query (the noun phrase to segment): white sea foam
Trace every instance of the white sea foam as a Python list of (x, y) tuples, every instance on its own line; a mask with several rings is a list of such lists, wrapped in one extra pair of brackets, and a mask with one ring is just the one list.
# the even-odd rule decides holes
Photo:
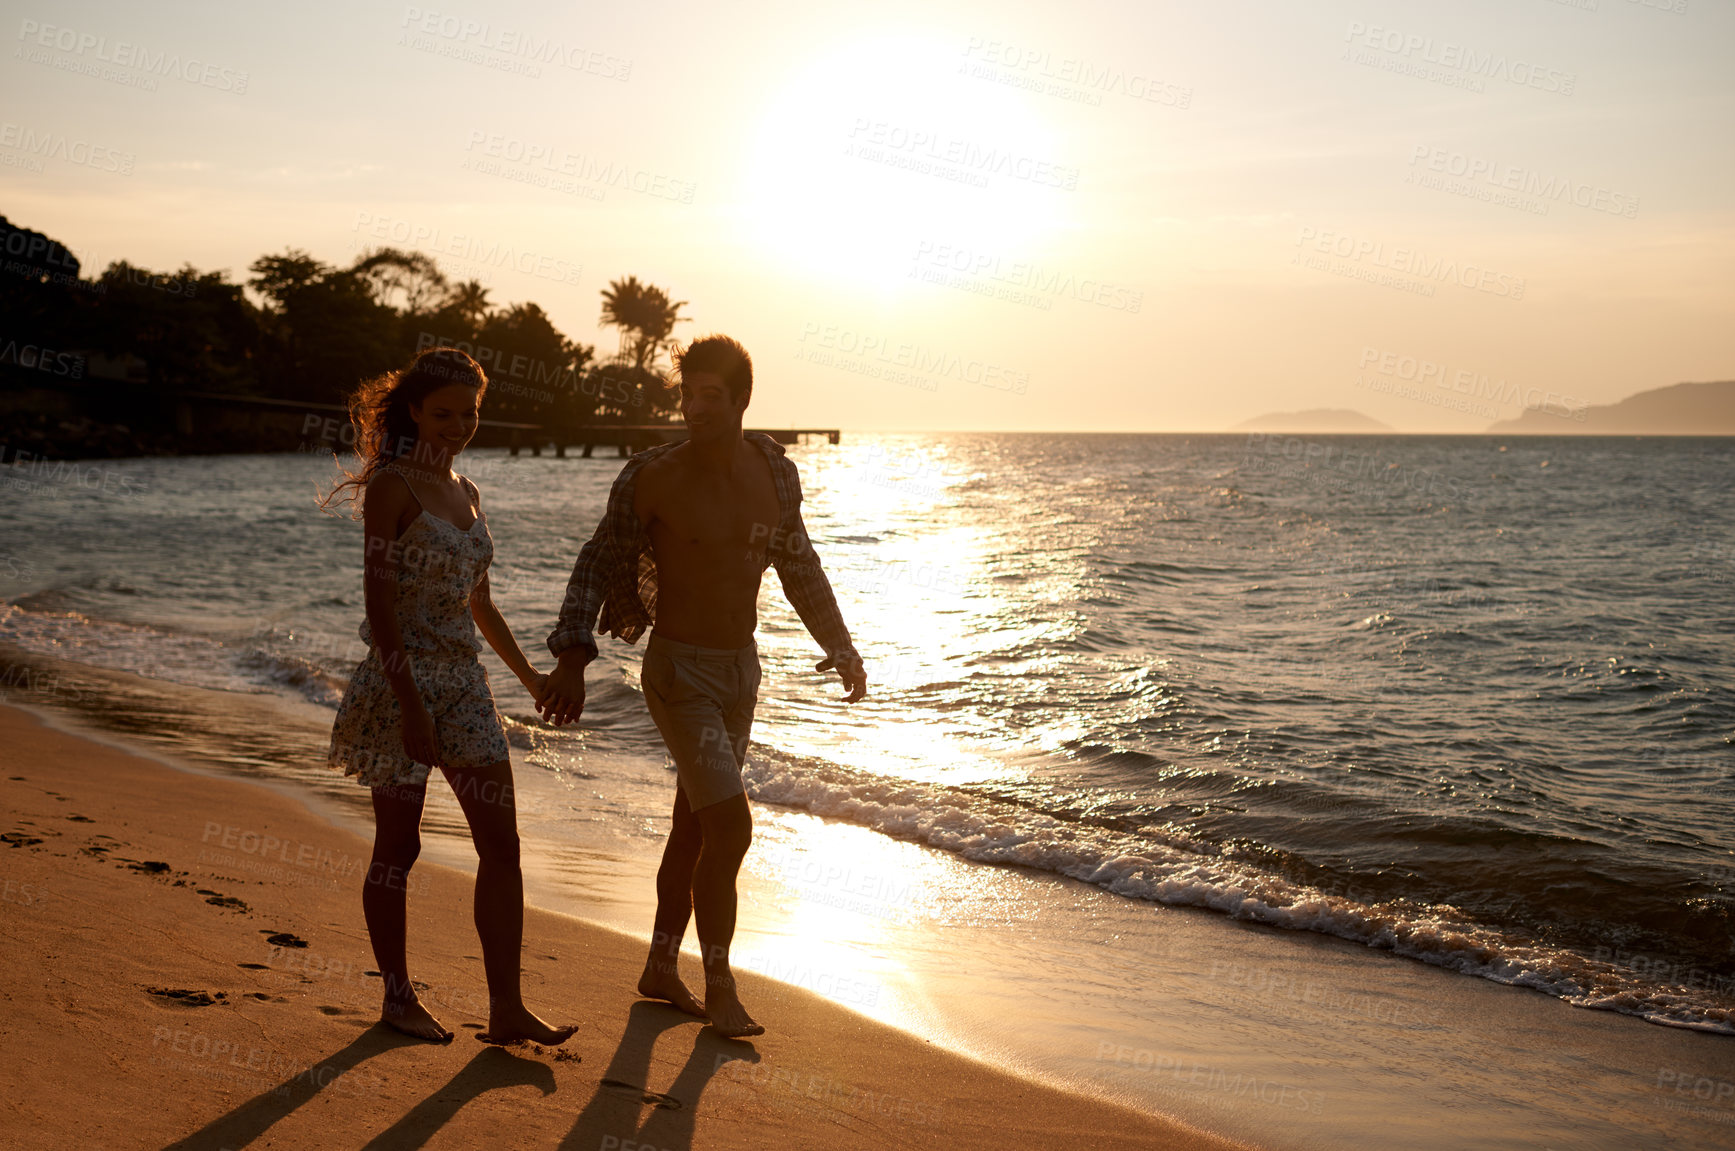
[(166, 628), (95, 619), (77, 612), (27, 610), (14, 604), (0, 604), (0, 641), (40, 654), (195, 687), (232, 692), (261, 693), (288, 687), (310, 701), (335, 707), (341, 696), (343, 683), (319, 664), (317, 656), (296, 654), (285, 637), (269, 631), (236, 643)]
[(1440, 909), (1393, 903), (1370, 905), (1289, 881), (1236, 859), (1218, 847), (1178, 835), (1159, 841), (1144, 830), (1137, 836), (1067, 820), (949, 788), (869, 776), (827, 764), (817, 764), (756, 746), (745, 773), (753, 799), (854, 823), (985, 863), (1026, 867), (1081, 880), (1126, 897), (1179, 906), (1209, 908), (1242, 920), (1336, 936), (1459, 972), (1544, 992), (1582, 1007), (1611, 1010), (1661, 1024), (1735, 1035), (1735, 1012), (1697, 992), (1641, 983), (1625, 970), (1563, 949), (1541, 945)]

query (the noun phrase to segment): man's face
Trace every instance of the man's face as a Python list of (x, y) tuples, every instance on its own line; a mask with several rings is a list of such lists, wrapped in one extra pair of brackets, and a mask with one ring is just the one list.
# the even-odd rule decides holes
[(737, 405), (730, 395), (721, 375), (709, 372), (683, 373), (680, 389), (682, 415), (694, 440), (705, 440), (739, 434), (746, 403)]

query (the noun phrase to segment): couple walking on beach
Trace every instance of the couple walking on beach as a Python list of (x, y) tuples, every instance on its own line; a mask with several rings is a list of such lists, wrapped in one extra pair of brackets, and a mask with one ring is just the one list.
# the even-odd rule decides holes
[[(362, 905), (384, 989), (382, 1021), (408, 1034), (442, 1042), (452, 1035), (419, 1001), (405, 957), (407, 875), (420, 850), (419, 828), (430, 770), (439, 767), (463, 808), (478, 856), (474, 909), (491, 1003), (485, 1041), (562, 1044), (576, 1028), (549, 1025), (524, 1006), (520, 991), (523, 889), (509, 748), (479, 658), (478, 631), (529, 692), (543, 718), (559, 726), (580, 720), (585, 700), (584, 669), (598, 655), (593, 629), (632, 643), (650, 626), (641, 674), (645, 701), (677, 769), (672, 824), (656, 879), (657, 911), (639, 993), (706, 1019), (725, 1037), (763, 1032), (739, 1000), (728, 956), (736, 921), (736, 878), (751, 839), (751, 817), (741, 776), (760, 679), (755, 607), (764, 568), (774, 565), (792, 605), (827, 654), (816, 670), (838, 672), (852, 704), (866, 695), (865, 672), (802, 523), (797, 469), (771, 437), (741, 430), (752, 387), (752, 360), (738, 342), (711, 335), (675, 356), (688, 440), (633, 455), (613, 484), (605, 514), (576, 561), (549, 648), (558, 665), (546, 675), (530, 663), (489, 595), (488, 568), (494, 552), (477, 488), (451, 466), (476, 431), (487, 378), (477, 361), (453, 347), (424, 350), (405, 368), (362, 383), (350, 401), (360, 463), (324, 500), (360, 499), (364, 531), (365, 656), (350, 679), (334, 724), (329, 761), (371, 788), (377, 830)], [(678, 976), (678, 958), (690, 917), (696, 920), (705, 982), (702, 1002)]]

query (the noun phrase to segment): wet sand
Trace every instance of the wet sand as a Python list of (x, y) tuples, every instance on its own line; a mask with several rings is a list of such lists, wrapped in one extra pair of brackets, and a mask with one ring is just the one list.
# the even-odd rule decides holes
[(743, 995), (770, 1032), (749, 1042), (725, 1040), (692, 1018), (633, 996), (643, 944), (601, 926), (534, 908), (526, 912), (525, 999), (547, 1018), (581, 1025), (564, 1049), (493, 1048), (473, 1038), (485, 1023), (485, 988), (470, 913), (471, 877), (451, 868), (419, 863), (411, 881), (411, 966), (431, 1007), (458, 1036), (450, 1045), (424, 1045), (375, 1024), (379, 993), (358, 899), (369, 846), (274, 787), (182, 769), (48, 726), (33, 713), (0, 705), (0, 775), (5, 815), (0, 860), (0, 962), (6, 971), (0, 1074), (13, 1138), (28, 1146), (488, 1146), (640, 1149), (802, 1147), (1220, 1148), (1239, 1145), (1109, 1103), (1021, 1079), (843, 1009), (807, 991), (743, 972)]

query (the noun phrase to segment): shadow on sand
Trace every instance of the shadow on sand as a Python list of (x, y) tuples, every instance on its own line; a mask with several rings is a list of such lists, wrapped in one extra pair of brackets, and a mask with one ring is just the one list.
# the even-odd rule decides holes
[(545, 1097), (557, 1091), (552, 1069), (545, 1063), (516, 1056), (501, 1048), (490, 1046), (480, 1052), (444, 1085), (436, 1089), (391, 1126), (364, 1145), (364, 1151), (410, 1151), (424, 1146), (464, 1105), (486, 1092), (497, 1088), (530, 1085), (537, 1086)]
[(562, 1151), (598, 1148), (610, 1134), (623, 1143), (636, 1142), (671, 1151), (688, 1151), (691, 1147), (698, 1103), (709, 1081), (723, 1065), (732, 1061), (759, 1062), (760, 1056), (751, 1043), (724, 1038), (708, 1027), (700, 1027), (686, 1062), (666, 1095), (646, 1089), (656, 1042), (666, 1030), (700, 1021), (667, 1005), (640, 1000), (630, 1008), (622, 1038), (593, 1095), (559, 1146)]
[[(608, 1135), (675, 1151), (691, 1149), (697, 1106), (706, 1086), (719, 1069), (731, 1061), (759, 1062), (760, 1056), (749, 1042), (724, 1038), (708, 1027), (700, 1027), (686, 1062), (666, 1095), (647, 1089), (656, 1042), (667, 1030), (701, 1021), (666, 1005), (639, 1000), (629, 1009), (622, 1037), (589, 1102), (583, 1108), (559, 1146), (562, 1150), (598, 1147)], [(169, 1146), (169, 1151), (221, 1151), (246, 1147), (323, 1090), (355, 1093), (354, 1078), (345, 1078), (367, 1059), (403, 1046), (423, 1043), (378, 1023), (339, 1050)], [(550, 1065), (491, 1046), (483, 1049), (449, 1080), (364, 1145), (370, 1151), (406, 1151), (422, 1147), (470, 1101), (493, 1089), (535, 1085), (546, 1098), (558, 1089)]]
[(399, 1047), (424, 1043), (378, 1022), (339, 1051), (299, 1072), (184, 1138), (169, 1145), (168, 1151), (215, 1151), (246, 1146), (322, 1091), (345, 1083), (343, 1077), (367, 1059)]

